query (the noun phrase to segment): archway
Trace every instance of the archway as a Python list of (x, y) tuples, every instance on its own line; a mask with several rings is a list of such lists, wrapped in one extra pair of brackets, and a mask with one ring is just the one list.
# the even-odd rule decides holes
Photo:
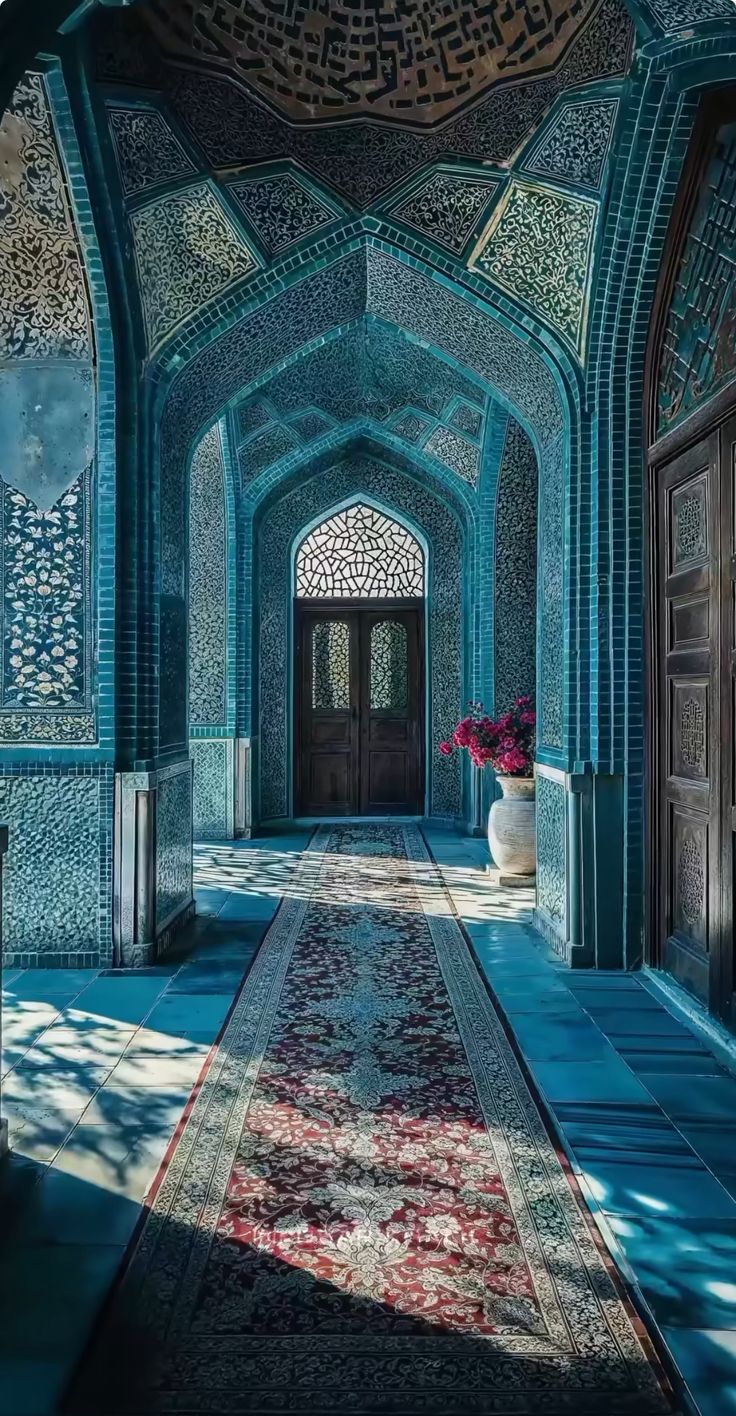
[(418, 815), (424, 808), (424, 723), (425, 719), (424, 634), (426, 575), (424, 548), (406, 526), (365, 499), (353, 499), (304, 532), (295, 550), (293, 568), (294, 624), (293, 632), (294, 790), (295, 811), (300, 815)]

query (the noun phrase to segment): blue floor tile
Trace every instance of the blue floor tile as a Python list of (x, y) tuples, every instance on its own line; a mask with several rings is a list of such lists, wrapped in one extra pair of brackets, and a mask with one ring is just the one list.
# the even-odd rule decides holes
[(698, 1328), (736, 1328), (736, 1222), (712, 1218), (675, 1220), (626, 1217), (612, 1221), (612, 1230), (628, 1261), (636, 1273), (637, 1280), (659, 1323)]
[(650, 1159), (641, 1164), (640, 1158), (629, 1157), (627, 1161), (616, 1164), (606, 1160), (587, 1159), (580, 1165), (583, 1175), (596, 1201), (606, 1214), (648, 1216), (676, 1219), (683, 1218), (722, 1218), (736, 1220), (736, 1206), (732, 1198), (704, 1167), (695, 1173), (690, 1165), (679, 1166), (676, 1157), (662, 1157), (659, 1163), (653, 1164)]
[(279, 897), (273, 895), (261, 896), (237, 892), (232, 892), (217, 916), (218, 920), (227, 921), (243, 921), (270, 920), (277, 910), (279, 903)]
[(730, 1330), (663, 1327), (663, 1337), (687, 1385), (694, 1394), (700, 1416), (733, 1416), (736, 1411), (736, 1333)]
[(573, 1061), (568, 1063), (541, 1061), (535, 1063), (534, 1074), (550, 1103), (569, 1102), (639, 1103), (643, 1107), (650, 1106), (652, 1100), (647, 1091), (626, 1066), (614, 1055), (612, 1062), (587, 1062), (582, 1066)]
[(646, 1086), (665, 1111), (676, 1121), (690, 1119), (701, 1121), (714, 1120), (736, 1125), (736, 1079), (724, 1074), (722, 1077), (676, 1076), (649, 1074), (646, 1079)]

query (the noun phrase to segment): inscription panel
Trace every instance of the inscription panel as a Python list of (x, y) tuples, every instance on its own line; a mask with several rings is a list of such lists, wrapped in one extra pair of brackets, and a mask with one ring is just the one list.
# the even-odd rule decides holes
[(670, 770), (673, 776), (706, 783), (708, 778), (708, 681), (675, 681), (671, 683), (672, 703), (671, 721), (672, 727), (671, 759)]

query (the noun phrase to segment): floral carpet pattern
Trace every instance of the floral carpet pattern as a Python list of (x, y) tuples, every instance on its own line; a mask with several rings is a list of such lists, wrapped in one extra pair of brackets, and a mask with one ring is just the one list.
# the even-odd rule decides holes
[(281, 906), (185, 1115), (84, 1374), (116, 1370), (117, 1410), (132, 1413), (353, 1413), (357, 1416), (457, 1416), (655, 1413), (671, 1410), (646, 1344), (601, 1257), (416, 826), (321, 827), (302, 858), (290, 896)]

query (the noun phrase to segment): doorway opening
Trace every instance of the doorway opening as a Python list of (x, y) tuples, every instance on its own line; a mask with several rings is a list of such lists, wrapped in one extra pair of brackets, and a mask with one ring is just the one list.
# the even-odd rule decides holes
[(404, 525), (368, 503), (357, 502), (331, 514), (303, 538), (296, 552), (294, 616), (295, 760), (295, 804), (299, 816), (417, 815), (423, 813), (425, 790), (425, 554), (418, 540)]

